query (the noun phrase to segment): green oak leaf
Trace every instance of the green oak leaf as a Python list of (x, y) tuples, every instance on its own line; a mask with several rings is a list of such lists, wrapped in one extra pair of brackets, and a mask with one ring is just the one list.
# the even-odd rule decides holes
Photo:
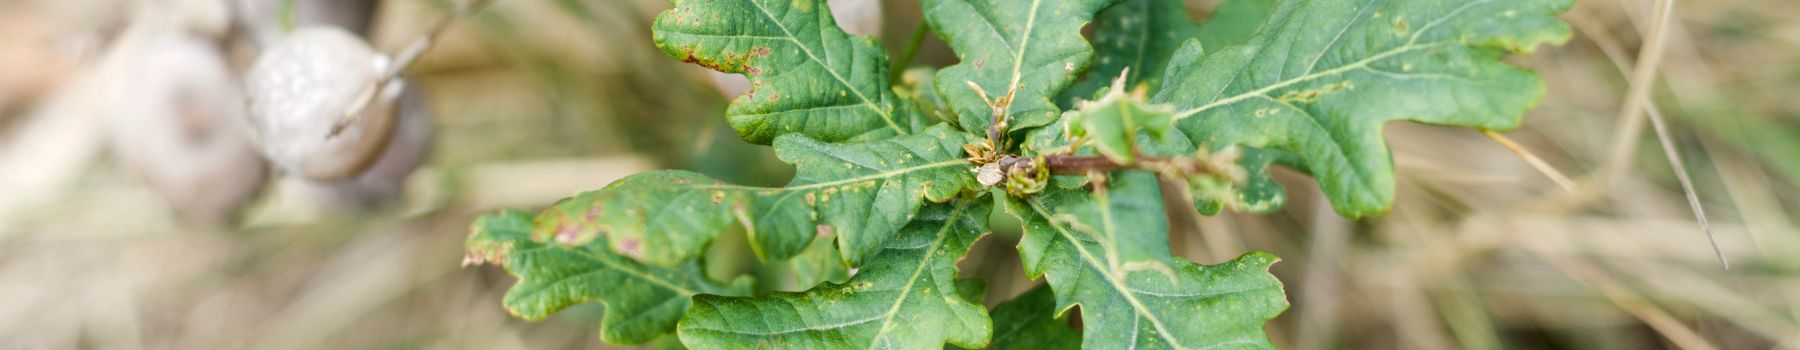
[[(1031, 278), (1045, 277), (1056, 295), (1059, 314), (1080, 304), (1084, 349), (1109, 349), (1140, 347), (1195, 348), (1231, 343), (1240, 347), (1273, 348), (1263, 331), (1264, 323), (1288, 307), (1280, 283), (1266, 271), (1278, 259), (1266, 253), (1255, 252), (1219, 265), (1204, 266), (1173, 258), (1168, 251), (1167, 222), (1160, 204), (1155, 176), (1139, 171), (1115, 172), (1102, 191), (1050, 189), (1036, 197), (1009, 200), (1008, 211), (1025, 222), (1025, 234), (1018, 245), (1025, 270)], [(1139, 257), (1114, 251), (1138, 252)]]
[[(1245, 182), (1219, 190), (1201, 191), (1200, 187), (1194, 189), (1196, 208), (1203, 214), (1214, 215), (1228, 208), (1238, 212), (1253, 213), (1268, 213), (1280, 209), (1285, 203), (1285, 191), (1269, 174), (1268, 166), (1274, 163), (1292, 164), (1294, 155), (1279, 150), (1240, 146), (1241, 154), (1239, 166), (1247, 172)], [(1244, 43), (1256, 34), (1279, 4), (1281, 0), (1228, 0), (1218, 5), (1207, 19), (1199, 24), (1198, 39), (1204, 48), (1223, 48)]]
[(727, 111), (727, 119), (747, 142), (766, 145), (783, 134), (798, 133), (823, 141), (868, 140), (911, 133), (918, 114), (897, 100), (889, 85), (887, 54), (872, 37), (848, 35), (837, 26), (825, 0), (678, 0), (675, 7), (658, 16), (653, 27), (655, 44), (669, 55), (726, 73), (741, 73), (751, 81), (751, 92), (734, 100)]
[(920, 134), (855, 144), (822, 143), (801, 135), (784, 135), (775, 141), (776, 157), (797, 167), (795, 176), (786, 188), (754, 188), (729, 184), (689, 171), (670, 170), (641, 173), (620, 179), (604, 188), (565, 199), (538, 216), (538, 234), (576, 243), (603, 230), (619, 253), (662, 265), (683, 262), (701, 253), (712, 240), (735, 224), (746, 229), (757, 257), (766, 260), (782, 260), (802, 251), (817, 236), (837, 235), (837, 248), (847, 264), (857, 265), (870, 254), (876, 254), (885, 239), (906, 225), (926, 199), (939, 203), (977, 185), (960, 148), (975, 138), (941, 124)]
[(786, 135), (773, 142), (777, 157), (796, 166), (796, 175), (786, 188), (767, 188), (730, 185), (694, 172), (673, 170), (644, 173), (626, 177), (598, 190), (566, 199), (538, 216), (537, 235), (578, 243), (603, 231), (617, 252), (651, 263), (668, 266), (695, 258), (715, 238), (735, 225), (746, 229), (756, 255), (763, 260), (782, 260), (801, 252), (815, 237), (835, 235), (842, 260), (852, 267), (879, 251), (884, 241), (907, 224), (925, 201), (943, 202), (976, 185), (960, 148), (974, 137), (940, 125), (919, 134), (861, 143), (839, 144), (825, 143), (799, 135)]
[[(1130, 171), (1107, 176), (1103, 187), (1091, 183), (1084, 187), (1047, 191), (1023, 201), (1040, 204), (1046, 209), (1042, 218), (1056, 223), (1089, 242), (1095, 243), (1099, 249), (1095, 251), (1108, 265), (1108, 269), (1121, 271), (1141, 267), (1155, 268), (1173, 260), (1168, 245), (1168, 226), (1160, 195), (1160, 189), (1155, 175), (1148, 172)], [(1044, 250), (1052, 248), (1054, 236), (1030, 234), (1031, 227), (1027, 226), (1027, 236), (1021, 240), (1019, 247), (1028, 273), (1037, 267), (1040, 271)], [(1022, 211), (1015, 214), (1032, 212)]]
[(560, 310), (580, 303), (598, 302), (606, 306), (600, 331), (602, 339), (610, 343), (635, 344), (648, 342), (672, 331), (690, 305), (690, 297), (699, 294), (745, 295), (749, 293), (749, 279), (742, 278), (729, 285), (708, 281), (695, 261), (672, 268), (649, 266), (616, 254), (602, 244), (589, 244), (570, 246), (531, 239), (533, 216), (525, 211), (507, 210), (476, 219), (466, 244), (467, 252), (465, 263), (497, 263), (520, 280), (504, 296), (503, 305), (512, 315), (529, 320), (541, 320)]
[(1217, 6), (1207, 19), (1199, 24), (1197, 37), (1206, 48), (1222, 48), (1244, 43), (1250, 39), (1263, 25), (1282, 0), (1227, 0)]
[(1054, 350), (1077, 349), (1082, 345), (1082, 334), (1070, 326), (1067, 320), (1056, 317), (1058, 311), (1056, 299), (1050, 287), (1046, 285), (1040, 285), (1011, 300), (1000, 304), (990, 312), (994, 327), (993, 345), (988, 349), (995, 350)]
[(1110, 6), (1119, 0), (925, 0), (922, 5), (926, 21), (956, 53), (961, 63), (939, 70), (935, 79), (938, 93), (948, 101), (964, 130), (977, 131), (987, 130), (992, 122), (993, 110), (968, 84), (978, 85), (989, 99), (1000, 100), (1011, 94), (1008, 110), (1009, 128), (1013, 130), (1044, 125), (1055, 119), (1061, 111), (1053, 100), (1088, 67), (1093, 51), (1080, 32), (1097, 12)]
[(1082, 80), (1064, 92), (1061, 101), (1063, 106), (1073, 106), (1073, 100), (1094, 97), (1115, 78), (1123, 76), (1131, 87), (1144, 87), (1154, 91), (1159, 88), (1171, 56), (1186, 42), (1197, 38), (1203, 47), (1224, 47), (1240, 44), (1249, 39), (1264, 22), (1277, 4), (1277, 0), (1230, 0), (1218, 5), (1206, 21), (1196, 24), (1190, 20), (1186, 7), (1179, 0), (1126, 0), (1100, 13), (1094, 21), (1093, 39), (1098, 63), (1084, 75)]
[(1072, 106), (1075, 99), (1093, 98), (1098, 91), (1109, 86), (1116, 78), (1123, 77), (1127, 86), (1134, 88), (1141, 86), (1153, 90), (1159, 86), (1170, 56), (1185, 42), (1200, 35), (1200, 27), (1191, 20), (1184, 5), (1178, 0), (1125, 0), (1099, 13), (1094, 21), (1092, 39), (1096, 51), (1094, 55), (1096, 64), (1084, 74), (1084, 78), (1063, 93), (1063, 106)]
[[(1104, 99), (1096, 96), (1120, 77), (1125, 79), (1124, 86), (1157, 90), (1173, 52), (1186, 42), (1198, 38), (1204, 47), (1224, 47), (1243, 43), (1254, 34), (1277, 4), (1277, 0), (1231, 0), (1219, 5), (1207, 20), (1198, 24), (1191, 22), (1181, 1), (1159, 0), (1126, 0), (1100, 13), (1095, 21), (1094, 38), (1098, 63), (1075, 85), (1064, 92), (1064, 106), (1072, 106), (1086, 98)], [(1285, 201), (1285, 191), (1268, 176), (1267, 167), (1273, 159), (1292, 156), (1277, 150), (1244, 147), (1239, 166), (1248, 171), (1246, 182), (1241, 184), (1209, 178), (1196, 179), (1193, 191), (1197, 208), (1204, 214), (1213, 215), (1227, 208), (1247, 213), (1265, 213), (1279, 209)], [(1119, 156), (1105, 152), (1109, 143), (1101, 142), (1101, 153), (1119, 161)], [(1121, 139), (1113, 138), (1111, 145), (1117, 145)], [(1168, 155), (1192, 153), (1185, 150)], [(1121, 90), (1114, 83), (1111, 90)]]
[(1160, 91), (1151, 100), (1178, 105), (1177, 127), (1196, 144), (1215, 149), (1238, 144), (1291, 152), (1312, 173), (1339, 213), (1351, 218), (1382, 213), (1391, 205), (1394, 183), (1391, 157), (1381, 135), (1381, 124), (1394, 119), (1504, 131), (1516, 127), (1521, 117), (1543, 95), (1542, 81), (1532, 72), (1500, 61), (1509, 52), (1529, 53), (1541, 44), (1564, 42), (1570, 35), (1567, 26), (1553, 17), (1569, 8), (1571, 0), (1472, 0), (1466, 1), (1396, 0), (1392, 1), (1288, 1), (1278, 4), (1258, 33), (1240, 46), (1201, 50), (1198, 42), (1186, 45), (1174, 55)]
[(915, 349), (940, 347), (946, 343), (973, 348), (987, 345), (992, 328), (985, 307), (966, 299), (958, 285), (956, 263), (967, 253), (972, 243), (985, 234), (990, 200), (970, 199), (930, 206), (920, 212), (920, 216), (887, 243), (885, 250), (862, 266), (859, 273), (844, 284), (825, 284), (804, 292), (784, 292), (755, 297), (698, 296), (678, 330), (684, 344), (697, 349), (734, 348), (807, 349), (837, 348), (880, 349)]

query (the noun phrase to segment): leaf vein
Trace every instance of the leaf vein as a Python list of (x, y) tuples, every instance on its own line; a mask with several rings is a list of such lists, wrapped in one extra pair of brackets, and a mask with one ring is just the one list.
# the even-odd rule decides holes
[[(1054, 222), (1046, 220), (1064, 239), (1070, 240), (1072, 245), (1081, 256), (1083, 260), (1096, 270), (1109, 282), (1110, 286), (1128, 301), (1137, 313), (1145, 319), (1150, 321), (1160, 337), (1175, 348), (1182, 349), (1187, 348), (1180, 344), (1163, 324), (1151, 314), (1148, 308), (1131, 293), (1129, 288), (1121, 283), (1117, 277), (1113, 276), (1105, 264), (1096, 262), (1093, 254), (1080, 244), (1074, 244), (1073, 234)], [(1032, 209), (1039, 215), (1045, 218), (1051, 218), (1049, 211), (1036, 198), (1026, 199)]]
[(957, 220), (968, 205), (967, 201), (961, 201), (945, 220), (945, 225), (937, 231), (937, 236), (924, 253), (915, 269), (886, 313), (877, 334), (873, 337), (874, 341), (867, 348), (872, 349), (883, 340), (885, 335), (892, 326), (893, 319), (909, 296), (912, 289), (918, 282), (922, 274), (931, 263), (935, 254), (942, 246), (944, 242), (950, 235), (950, 230), (957, 226)]
[[(629, 268), (605, 258), (590, 251), (579, 249), (570, 249), (570, 251), (601, 264), (613, 270), (619, 271), (686, 296), (698, 294), (694, 291), (637, 270)], [(592, 270), (548, 281), (543, 281), (546, 285), (561, 284), (575, 279), (582, 278), (601, 273), (606, 270)], [(538, 250), (554, 249), (547, 245)]]

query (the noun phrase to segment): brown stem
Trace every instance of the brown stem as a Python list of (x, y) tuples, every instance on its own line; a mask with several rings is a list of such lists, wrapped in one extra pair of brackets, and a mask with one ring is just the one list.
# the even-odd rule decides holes
[(1228, 176), (1229, 172), (1222, 169), (1218, 169), (1211, 164), (1197, 159), (1189, 158), (1158, 157), (1140, 156), (1131, 164), (1120, 164), (1108, 158), (1099, 156), (1084, 156), (1054, 155), (1043, 158), (1045, 165), (1053, 175), (1082, 175), (1091, 172), (1108, 172), (1125, 169), (1136, 169), (1152, 171), (1174, 170), (1183, 174), (1207, 174), (1221, 176)]
[(1108, 172), (1122, 169), (1126, 167), (1107, 158), (1095, 156), (1078, 156), (1056, 155), (1045, 157), (1045, 165), (1054, 175), (1082, 175), (1091, 171)]

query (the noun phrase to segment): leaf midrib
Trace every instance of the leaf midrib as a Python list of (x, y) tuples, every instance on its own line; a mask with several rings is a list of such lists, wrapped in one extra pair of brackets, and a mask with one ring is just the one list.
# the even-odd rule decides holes
[(1167, 328), (1142, 302), (1138, 300), (1129, 287), (1124, 285), (1119, 279), (1114, 277), (1110, 268), (1105, 264), (1096, 261), (1092, 253), (1087, 250), (1085, 246), (1079, 244), (1073, 234), (1048, 218), (1052, 215), (1036, 197), (1025, 200), (1037, 214), (1045, 219), (1047, 223), (1075, 248), (1084, 261), (1101, 274), (1108, 282), (1110, 286), (1128, 301), (1141, 318), (1149, 320), (1161, 339), (1177, 349), (1185, 349)]
[(696, 326), (684, 328), (687, 331), (708, 331), (731, 334), (758, 336), (766, 336), (818, 331), (833, 330), (847, 328), (875, 321), (881, 317), (871, 317), (867, 318), (838, 323), (812, 326), (795, 329), (790, 329), (765, 332), (757, 332)]
[(1025, 53), (1028, 49), (1032, 38), (1036, 20), (1042, 0), (1033, 0), (1022, 35), (1024, 36), (1017, 50), (1014, 53), (1015, 62), (1012, 68), (1010, 83), (1006, 88), (1009, 92), (1008, 96), (1013, 96), (1010, 92), (1016, 90), (1022, 77), (1022, 69)]
[[(626, 274), (662, 287), (686, 297), (699, 293), (641, 271), (627, 267), (612, 261), (603, 256), (584, 249), (561, 248), (591, 260), (596, 261), (610, 269), (626, 273)], [(546, 281), (545, 285), (557, 284), (578, 278), (602, 272), (604, 270), (590, 270), (580, 273), (571, 275), (551, 281)], [(560, 249), (545, 243), (538, 248), (547, 250)]]
[(878, 333), (871, 338), (868, 348), (874, 349), (891, 327), (900, 307), (909, 298), (911, 289), (916, 285), (923, 273), (930, 264), (932, 258), (943, 245), (968, 206), (968, 201), (961, 201), (945, 220), (945, 225), (939, 229), (933, 241), (924, 247), (926, 251), (922, 254), (919, 262), (886, 312), (879, 316), (821, 325), (813, 325), (797, 328), (773, 330), (761, 332), (703, 327), (691, 327), (690, 330), (700, 330), (742, 335), (767, 336), (842, 329), (877, 321), (881, 321)]
[(787, 40), (789, 40), (812, 60), (818, 64), (838, 82), (845, 88), (851, 91), (857, 98), (863, 102), (862, 104), (879, 115), (888, 126), (903, 135), (911, 134), (899, 126), (893, 119), (891, 113), (884, 109), (880, 108), (861, 91), (851, 84), (847, 80), (828, 64), (817, 56), (812, 50), (803, 43), (779, 20), (775, 18), (761, 2), (751, 1), (763, 16), (783, 32)]
[(872, 339), (867, 349), (874, 349), (891, 327), (893, 318), (897, 315), (900, 306), (904, 304), (913, 288), (917, 283), (921, 275), (931, 263), (934, 256), (950, 234), (949, 230), (957, 225), (957, 221), (968, 205), (968, 201), (959, 201), (956, 207), (946, 219), (943, 227), (939, 229), (934, 240), (926, 250), (912, 274), (907, 280), (900, 293), (882, 319), (881, 327), (876, 335)]

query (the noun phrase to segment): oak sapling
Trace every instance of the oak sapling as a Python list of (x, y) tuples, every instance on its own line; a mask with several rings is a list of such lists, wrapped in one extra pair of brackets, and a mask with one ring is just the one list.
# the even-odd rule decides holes
[[(1353, 217), (1379, 214), (1391, 206), (1393, 169), (1380, 126), (1395, 120), (1496, 129), (1511, 128), (1544, 92), (1542, 82), (1528, 70), (1507, 64), (1500, 58), (1568, 39), (1569, 29), (1554, 17), (1570, 7), (1570, 0), (1444, 1), (1433, 0), (1351, 1), (1231, 0), (1212, 16), (1242, 20), (1193, 23), (1181, 2), (1168, 0), (923, 0), (924, 19), (961, 61), (932, 73), (928, 87), (893, 88), (886, 51), (870, 37), (850, 35), (836, 25), (826, 1), (678, 0), (652, 24), (657, 47), (671, 57), (747, 78), (753, 88), (728, 106), (725, 119), (750, 143), (771, 145), (780, 159), (795, 166), (795, 178), (781, 189), (738, 186), (685, 170), (640, 173), (557, 203), (534, 216), (513, 210), (478, 219), (467, 243), (468, 262), (495, 262), (520, 279), (502, 301), (509, 312), (534, 320), (583, 301), (606, 304), (602, 340), (636, 344), (672, 334), (691, 348), (1020, 348), (1272, 348), (1264, 326), (1288, 307), (1283, 286), (1268, 270), (1279, 258), (1255, 251), (1216, 265), (1197, 264), (1172, 253), (1164, 195), (1194, 188), (1195, 210), (1263, 212), (1280, 206), (1282, 192), (1265, 170), (1271, 163), (1299, 164), (1312, 173), (1338, 213)], [(717, 238), (730, 231), (746, 232), (749, 249), (764, 261), (832, 261), (859, 270), (847, 280), (758, 295), (722, 288), (693, 270)], [(1026, 276), (1048, 286), (991, 312), (981, 307), (983, 288), (957, 279), (957, 263), (988, 227), (990, 210), (1003, 210), (1024, 224), (1016, 247)], [(793, 269), (778, 273), (809, 274), (831, 269)], [(1228, 6), (1247, 1), (1269, 1), (1271, 6)], [(1058, 326), (1077, 315), (1080, 329)]]

